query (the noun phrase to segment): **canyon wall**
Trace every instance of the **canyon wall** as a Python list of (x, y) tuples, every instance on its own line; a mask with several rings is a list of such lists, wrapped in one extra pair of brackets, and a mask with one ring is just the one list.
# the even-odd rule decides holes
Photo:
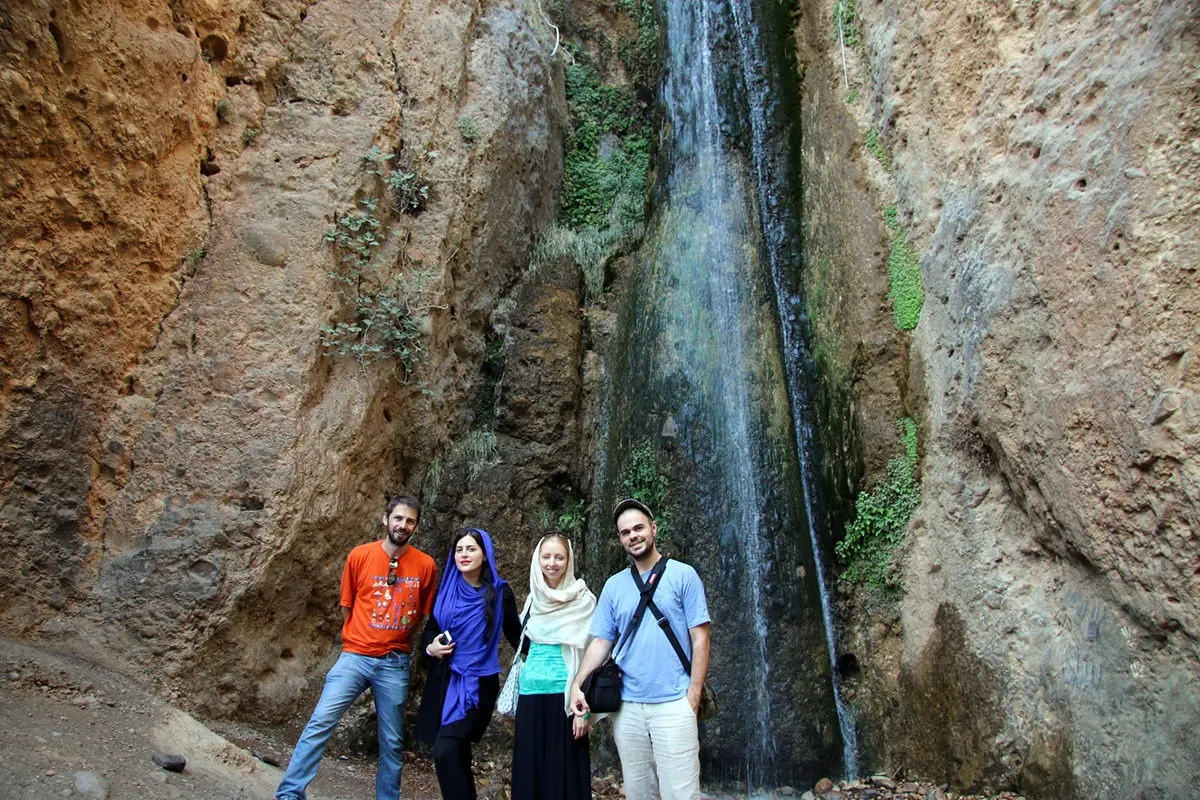
[[(540, 334), (526, 309), (568, 312), (562, 358), (579, 329), (575, 274), (524, 280), (536, 231), (554, 216), (565, 112), (554, 32), (535, 2), (204, 0), (78, 3), (46, 0), (0, 10), (0, 139), (5, 147), (0, 223), (6, 245), (0, 282), (4, 335), (0, 349), (1, 537), (10, 556), (1, 568), (0, 628), (6, 634), (87, 646), (94, 656), (157, 676), (184, 704), (211, 714), (280, 720), (295, 712), (338, 633), (337, 583), (346, 550), (377, 535), (386, 495), (418, 490), (472, 424), (480, 394), (495, 391), (484, 376), (487, 341), (496, 329), (512, 330), (509, 348), (537, 347)], [(379, 231), (359, 278), (407, 281), (408, 314), (428, 355), (366, 363), (327, 354), (321, 328), (348, 319), (353, 294), (331, 276), (344, 253), (325, 236), (342, 222), (371, 218)], [(548, 457), (566, 463), (578, 393), (575, 363), (558, 398), (549, 391), (526, 398), (547, 431), (507, 430), (511, 447), (556, 434)], [(488, 526), (506, 506), (428, 512), (420, 541), (440, 560), (447, 530), (465, 519)], [(539, 476), (511, 483), (500, 473), (493, 493), (520, 508), (548, 482)], [(396, 182), (418, 192), (405, 206)], [(466, 470), (447, 463), (446, 481)]]
[[(857, 591), (843, 600), (849, 685), (869, 768), (908, 772), (965, 786), (1014, 786), (1035, 797), (1190, 797), (1200, 776), (1200, 742), (1189, 730), (1200, 711), (1200, 469), (1200, 371), (1195, 362), (1200, 267), (1200, 75), (1196, 71), (1200, 10), (1195, 2), (905, 2), (865, 0), (852, 7), (841, 36), (832, 1), (805, 5), (796, 29), (804, 77), (806, 215), (810, 289), (820, 288), (814, 327), (826, 355), (827, 452), (844, 452), (850, 463), (833, 484), (869, 486), (896, 445), (894, 420), (914, 414), (919, 424), (922, 499), (899, 557), (904, 597), (894, 605)], [(889, 208), (920, 262), (925, 294), (919, 322), (911, 333), (894, 330), (888, 292)]]

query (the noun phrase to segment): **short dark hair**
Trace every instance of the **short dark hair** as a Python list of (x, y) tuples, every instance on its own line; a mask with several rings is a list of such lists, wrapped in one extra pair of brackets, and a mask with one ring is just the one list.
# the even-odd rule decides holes
[(395, 508), (402, 505), (413, 509), (417, 515), (417, 521), (420, 522), (421, 508), (421, 504), (418, 498), (411, 496), (396, 496), (389, 500), (386, 508), (385, 517), (390, 515)]

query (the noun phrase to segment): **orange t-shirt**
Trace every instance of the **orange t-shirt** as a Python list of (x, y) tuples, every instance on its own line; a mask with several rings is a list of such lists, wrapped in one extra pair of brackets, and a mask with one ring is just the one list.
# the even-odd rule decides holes
[(396, 650), (411, 652), (410, 640), (415, 629), (432, 610), (435, 595), (437, 570), (433, 558), (409, 545), (400, 557), (394, 573), (397, 578), (393, 586), (387, 585), (390, 558), (379, 540), (353, 548), (348, 556), (342, 575), (340, 605), (352, 609), (342, 628), (343, 650), (357, 654), (379, 657)]

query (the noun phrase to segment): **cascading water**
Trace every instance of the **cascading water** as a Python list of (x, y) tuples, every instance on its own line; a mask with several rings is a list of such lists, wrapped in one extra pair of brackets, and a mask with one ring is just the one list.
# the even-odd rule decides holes
[[(802, 365), (790, 363), (804, 357), (789, 278), (801, 263), (790, 233), (796, 226), (784, 176), (769, 175), (779, 158), (770, 141), (761, 63), (749, 58), (754, 23), (746, 0), (665, 0), (667, 66), (661, 95), (665, 121), (659, 156), (657, 201), (619, 319), (615, 364), (611, 364), (596, 500), (609, 505), (621, 492), (623, 470), (635, 450), (650, 443), (671, 478), (670, 532), (661, 549), (696, 566), (706, 584), (712, 618), (713, 661), (710, 672), (724, 702), (705, 732), (702, 758), (708, 779), (735, 781), (752, 789), (808, 780), (853, 767), (852, 729), (839, 719), (831, 615), (817, 548), (818, 505), (807, 467), (811, 460)], [(602, 566), (617, 569), (615, 554)], [(611, 542), (610, 530), (593, 531)]]
[(819, 533), (819, 516), (813, 465), (812, 404), (804, 367), (812, 362), (801, 325), (804, 317), (803, 305), (794, 277), (802, 256), (795, 208), (779, 200), (788, 196), (789, 160), (792, 154), (787, 144), (790, 121), (775, 112), (780, 106), (772, 101), (772, 87), (779, 89), (782, 82), (770, 60), (754, 57), (766, 51), (750, 0), (729, 0), (735, 27), (746, 96), (761, 219), (779, 316), (798, 460), (803, 484), (810, 543), (813, 550), (830, 662), (834, 696), (843, 744), (843, 762), (845, 778), (858, 776), (857, 737), (854, 720), (842, 697), (833, 611)]

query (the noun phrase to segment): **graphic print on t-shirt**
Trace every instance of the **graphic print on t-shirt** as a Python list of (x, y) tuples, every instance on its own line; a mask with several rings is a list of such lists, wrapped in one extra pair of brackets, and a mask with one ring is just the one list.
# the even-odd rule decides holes
[(373, 576), (373, 594), (374, 602), (369, 623), (371, 628), (393, 630), (411, 630), (420, 618), (419, 599), (420, 579), (415, 577), (395, 576), (395, 585), (387, 586), (387, 576)]

